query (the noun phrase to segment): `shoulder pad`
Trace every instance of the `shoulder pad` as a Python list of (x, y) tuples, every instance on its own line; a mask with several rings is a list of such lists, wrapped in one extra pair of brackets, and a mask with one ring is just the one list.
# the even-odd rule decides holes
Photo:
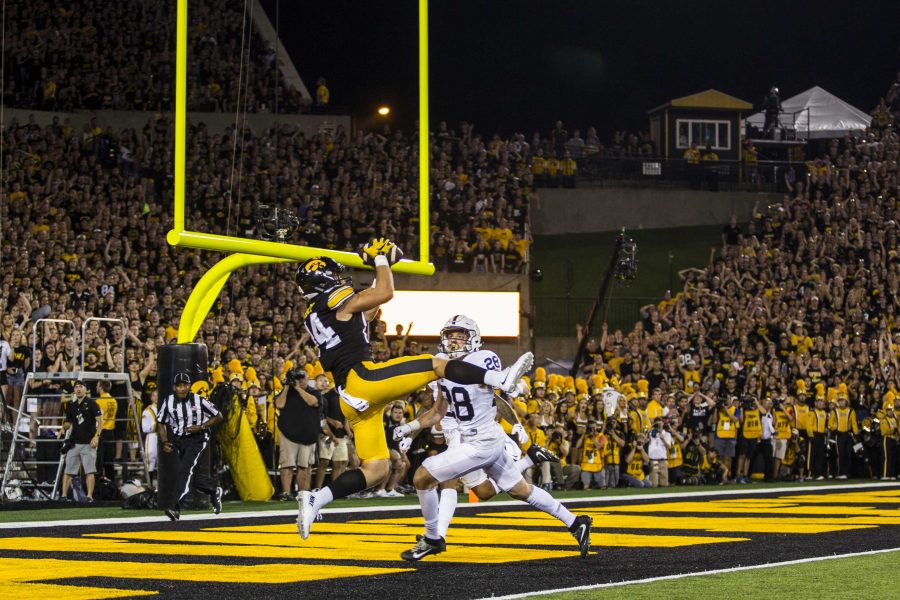
[(353, 288), (349, 286), (340, 286), (328, 292), (327, 303), (327, 307), (332, 310), (339, 308), (343, 304), (354, 294)]

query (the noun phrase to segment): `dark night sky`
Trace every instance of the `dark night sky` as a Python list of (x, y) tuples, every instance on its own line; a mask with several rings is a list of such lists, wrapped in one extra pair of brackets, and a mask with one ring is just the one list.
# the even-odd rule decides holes
[[(672, 99), (713, 87), (758, 105), (771, 84), (778, 85), (785, 99), (816, 84), (868, 112), (887, 89), (900, 65), (900, 2), (896, 0), (734, 2), (722, 0), (562, 0), (556, 1), (434, 0), (430, 9), (432, 122), (469, 120), (483, 133), (547, 132), (556, 119), (562, 119), (569, 130), (595, 124), (604, 139), (615, 128), (647, 129), (646, 110)], [(359, 116), (371, 114), (380, 101), (393, 105), (397, 125), (410, 127), (417, 116), (417, 3), (413, 0), (379, 3), (339, 0), (318, 3), (295, 0), (262, 0), (274, 24), (278, 4), (281, 38), (311, 93), (318, 75), (327, 77), (334, 105), (346, 106)]]

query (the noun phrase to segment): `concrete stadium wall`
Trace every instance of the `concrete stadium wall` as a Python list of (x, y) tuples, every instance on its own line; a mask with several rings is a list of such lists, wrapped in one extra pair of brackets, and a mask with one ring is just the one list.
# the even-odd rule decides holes
[[(6, 108), (4, 116), (4, 130), (15, 118), (21, 126), (27, 123), (30, 115), (34, 115), (36, 122), (42, 126), (49, 125), (55, 115), (59, 117), (60, 122), (67, 118), (79, 134), (84, 124), (96, 117), (100, 126), (111, 127), (115, 129), (134, 128), (140, 131), (150, 118), (155, 118), (160, 113), (149, 111), (83, 111), (72, 113), (27, 110)], [(351, 120), (350, 116), (332, 115), (246, 114), (246, 123), (252, 131), (259, 132), (275, 126), (292, 125), (307, 135), (315, 134), (322, 125), (333, 127), (342, 126), (347, 132), (351, 132)], [(212, 113), (188, 112), (188, 123), (204, 122), (211, 133), (223, 132), (235, 124), (235, 117), (233, 113)]]
[(532, 228), (535, 235), (547, 235), (617, 231), (623, 227), (632, 230), (722, 224), (729, 222), (731, 215), (736, 214), (739, 222), (747, 222), (756, 200), (763, 206), (782, 200), (780, 194), (744, 192), (713, 192), (692, 190), (642, 189), (587, 185), (574, 189), (542, 189), (531, 216)]

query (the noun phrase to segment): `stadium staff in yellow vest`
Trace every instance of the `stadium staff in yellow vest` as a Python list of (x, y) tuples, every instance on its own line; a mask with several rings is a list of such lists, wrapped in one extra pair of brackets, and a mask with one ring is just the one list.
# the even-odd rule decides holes
[(546, 187), (546, 160), (543, 154), (543, 150), (539, 148), (536, 153), (536, 154), (532, 159), (531, 169), (536, 189), (537, 188)]
[(111, 382), (102, 380), (97, 383), (98, 396), (97, 402), (103, 413), (103, 423), (100, 433), (100, 440), (97, 448), (96, 469), (98, 473), (114, 481), (115, 477), (115, 467), (113, 459), (115, 448), (115, 431), (118, 403), (110, 394)]
[(606, 439), (606, 447), (604, 451), (604, 471), (601, 477), (601, 487), (616, 488), (618, 485), (620, 477), (620, 462), (622, 449), (625, 447), (624, 433), (622, 424), (614, 417), (610, 416), (606, 421), (604, 432)]
[(737, 432), (740, 422), (736, 414), (736, 406), (734, 406), (735, 396), (727, 396), (716, 406), (716, 422), (714, 447), (720, 460), (730, 474), (732, 470), (732, 464), (736, 451)]
[(826, 463), (826, 440), (828, 429), (828, 414), (825, 409), (825, 396), (816, 396), (815, 407), (807, 416), (807, 435), (809, 439), (806, 467), (810, 477), (816, 480), (824, 480)]
[(842, 383), (838, 386), (837, 407), (829, 414), (829, 428), (836, 434), (837, 450), (837, 474), (836, 479), (847, 479), (849, 475), (853, 449), (854, 437), (860, 432), (855, 411), (850, 407), (846, 384)]
[(553, 489), (558, 490), (567, 490), (576, 489), (580, 478), (580, 466), (576, 465), (568, 464), (567, 459), (570, 448), (570, 444), (566, 436), (565, 430), (562, 426), (558, 426), (550, 431), (547, 449), (559, 458), (559, 462), (549, 461), (553, 483)]
[(581, 470), (581, 478), (584, 489), (601, 488), (601, 473), (604, 467), (604, 457), (606, 442), (604, 435), (598, 431), (596, 424), (592, 422), (587, 427), (585, 432), (576, 443), (576, 452)]
[(798, 432), (798, 442), (800, 449), (800, 461), (798, 461), (798, 474), (802, 482), (806, 470), (806, 457), (808, 452), (809, 440), (807, 429), (807, 422), (810, 409), (809, 400), (805, 381), (801, 379), (796, 382), (797, 392), (797, 397), (793, 406), (794, 422), (794, 426)]
[(900, 439), (900, 430), (898, 430), (898, 421), (895, 415), (893, 404), (887, 403), (884, 407), (883, 415), (880, 420), (880, 429), (882, 437), (883, 461), (882, 480), (896, 480), (896, 458), (898, 437)]
[(773, 473), (776, 480), (782, 478), (782, 467), (788, 446), (792, 436), (793, 423), (791, 417), (786, 411), (786, 407), (783, 400), (777, 399), (773, 405), (773, 410), (775, 433), (774, 438), (774, 450)]
[(564, 188), (576, 188), (576, 183), (577, 165), (576, 160), (572, 157), (568, 151), (567, 151), (561, 162), (560, 167), (562, 175)]
[(750, 483), (749, 472), (751, 460), (755, 454), (763, 434), (762, 416), (767, 412), (755, 397), (743, 397), (739, 415), (741, 424), (740, 429), (738, 457), (738, 462), (735, 474), (735, 483)]
[(626, 472), (621, 476), (627, 483), (629, 487), (647, 488), (651, 487), (650, 479), (646, 474), (646, 469), (649, 465), (649, 458), (646, 451), (645, 446), (647, 440), (643, 433), (633, 437), (633, 441), (626, 446), (625, 456)]

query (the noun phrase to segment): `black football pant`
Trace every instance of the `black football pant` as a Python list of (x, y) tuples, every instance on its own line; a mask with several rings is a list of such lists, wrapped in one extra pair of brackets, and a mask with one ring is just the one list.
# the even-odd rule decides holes
[(895, 466), (895, 458), (897, 447), (897, 441), (890, 437), (884, 436), (882, 442), (884, 452), (883, 457), (882, 477), (896, 477)]
[(183, 436), (174, 436), (174, 451), (177, 456), (178, 465), (175, 486), (177, 497), (179, 503), (189, 491), (191, 487), (212, 497), (216, 491), (216, 482), (212, 477), (199, 473), (194, 472), (200, 456), (208, 445), (208, 441), (203, 434)]
[(850, 476), (850, 473), (853, 441), (850, 432), (837, 432), (837, 466), (836, 475)]
[(113, 460), (115, 448), (115, 433), (113, 429), (102, 429), (97, 449), (96, 460), (96, 472), (103, 475), (112, 481), (115, 481), (115, 469)]
[(752, 472), (752, 467), (757, 455), (761, 455), (763, 459), (764, 471), (764, 477), (766, 481), (771, 480), (774, 476), (773, 450), (772, 439), (761, 439), (758, 444), (753, 455), (750, 459), (750, 463), (748, 473)]
[(814, 433), (809, 443), (807, 466), (808, 476), (815, 478), (825, 475), (826, 459), (826, 438), (825, 433)]

